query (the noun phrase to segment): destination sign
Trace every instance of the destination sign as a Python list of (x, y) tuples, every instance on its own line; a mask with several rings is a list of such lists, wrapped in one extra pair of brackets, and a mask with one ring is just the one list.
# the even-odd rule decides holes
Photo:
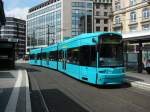
[(106, 37), (104, 38), (102, 38), (102, 44), (120, 44), (121, 43), (121, 39), (110, 37), (111, 38), (107, 37), (109, 38)]

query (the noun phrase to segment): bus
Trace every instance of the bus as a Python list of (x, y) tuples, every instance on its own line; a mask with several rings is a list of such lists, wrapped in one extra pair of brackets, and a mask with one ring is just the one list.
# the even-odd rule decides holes
[[(124, 65), (123, 50), (123, 46), (122, 35), (118, 33), (112, 32), (97, 32), (95, 33), (90, 33), (82, 34), (73, 38), (67, 40), (48, 47), (46, 48), (41, 48), (41, 53), (39, 53), (39, 57), (41, 62), (43, 62), (39, 65), (42, 66), (50, 68), (55, 69), (68, 75), (79, 80), (89, 83), (97, 85), (109, 85), (120, 84), (124, 83), (125, 69)], [(30, 55), (36, 54), (35, 58), (31, 58), (29, 62), (32, 65), (38, 65), (40, 64), (34, 63), (37, 58), (38, 53), (36, 53), (36, 50), (31, 50), (31, 54)]]

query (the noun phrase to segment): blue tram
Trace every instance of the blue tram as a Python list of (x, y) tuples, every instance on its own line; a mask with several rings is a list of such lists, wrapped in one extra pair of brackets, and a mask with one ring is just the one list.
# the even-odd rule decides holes
[(92, 84), (101, 85), (118, 84), (122, 84), (124, 81), (125, 70), (124, 66), (123, 57), (123, 45), (122, 38), (121, 34), (112, 32), (95, 32), (97, 33), (92, 33), (82, 34), (73, 38), (67, 40), (63, 42), (44, 48), (39, 49), (31, 50), (30, 57), (31, 57), (29, 63), (32, 65), (38, 65), (50, 68), (55, 69), (62, 72), (75, 78)]

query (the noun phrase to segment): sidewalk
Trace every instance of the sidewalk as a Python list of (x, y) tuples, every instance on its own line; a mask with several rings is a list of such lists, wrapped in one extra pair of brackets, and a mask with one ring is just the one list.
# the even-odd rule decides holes
[(16, 69), (18, 70), (6, 70), (0, 71), (0, 102), (1, 100), (0, 107), (0, 112), (31, 112), (31, 105), (30, 98), (29, 87), (29, 83), (28, 76), (26, 70)]
[(125, 80), (126, 82), (131, 84), (131, 86), (136, 87), (143, 89), (148, 90), (150, 91), (150, 74), (148, 74), (144, 71), (143, 73), (129, 72), (130, 71), (126, 72), (126, 79)]

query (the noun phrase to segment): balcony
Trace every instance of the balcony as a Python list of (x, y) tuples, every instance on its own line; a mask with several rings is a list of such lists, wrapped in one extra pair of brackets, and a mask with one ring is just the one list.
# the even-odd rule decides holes
[(122, 27), (122, 23), (114, 23), (113, 26), (113, 28), (120, 27)]
[(129, 24), (128, 23), (129, 26), (138, 24), (139, 23), (135, 20), (131, 20)]
[(143, 17), (141, 23), (150, 22), (150, 17)]

